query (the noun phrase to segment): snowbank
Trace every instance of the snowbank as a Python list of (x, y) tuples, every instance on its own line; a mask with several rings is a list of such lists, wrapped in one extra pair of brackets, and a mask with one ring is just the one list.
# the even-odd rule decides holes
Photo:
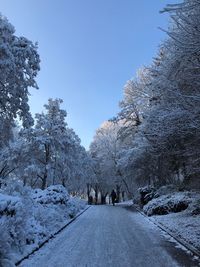
[[(158, 222), (163, 225), (163, 227), (169, 230), (176, 236), (193, 246), (200, 250), (200, 192), (175, 192), (170, 194), (164, 195), (156, 199), (154, 199), (144, 206), (143, 210), (147, 215), (152, 216), (152, 219)], [(173, 212), (174, 206), (179, 207), (180, 203), (184, 203), (188, 206), (183, 211), (176, 213)], [(165, 215), (160, 216), (160, 214), (158, 211), (164, 211), (166, 212)], [(154, 215), (158, 213), (159, 215)]]
[(15, 262), (30, 252), (37, 247), (63, 226), (82, 209), (86, 206), (86, 202), (77, 198), (71, 197), (63, 186), (59, 185), (51, 186), (43, 191), (39, 189), (33, 190), (27, 187), (23, 187), (17, 183), (15, 187), (12, 184), (12, 188), (7, 188), (5, 192), (0, 191), (0, 230), (1, 234), (0, 239), (0, 266), (12, 266), (12, 263)]

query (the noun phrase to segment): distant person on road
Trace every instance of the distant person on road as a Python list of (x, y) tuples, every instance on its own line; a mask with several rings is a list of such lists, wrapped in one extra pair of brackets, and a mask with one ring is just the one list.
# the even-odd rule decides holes
[(115, 205), (116, 198), (117, 196), (115, 190), (113, 189), (111, 193), (111, 197), (113, 206)]

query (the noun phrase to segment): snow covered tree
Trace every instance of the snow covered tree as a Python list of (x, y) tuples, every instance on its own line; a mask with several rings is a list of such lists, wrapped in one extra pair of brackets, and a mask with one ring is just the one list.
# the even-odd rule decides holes
[(29, 150), (35, 160), (34, 164), (37, 171), (37, 179), (41, 180), (41, 185), (42, 189), (45, 189), (49, 181), (52, 180), (53, 171), (57, 166), (54, 165), (58, 159), (61, 155), (62, 147), (63, 149), (64, 143), (63, 136), (66, 135), (66, 121), (65, 123), (66, 112), (59, 107), (63, 100), (58, 99), (54, 100), (50, 99), (49, 100), (48, 104), (44, 106), (46, 110), (46, 113), (36, 114), (36, 120), (35, 127), (33, 128), (24, 129), (22, 132), (22, 136), (26, 139), (27, 145), (29, 146)]
[(115, 119), (115, 120), (123, 122), (123, 127), (121, 127), (121, 131), (124, 136), (126, 137), (129, 135), (133, 135), (138, 127), (135, 126), (139, 126), (142, 122), (144, 113), (149, 104), (149, 99), (150, 97), (148, 91), (147, 92), (148, 76), (149, 72), (147, 68), (143, 67), (138, 71), (136, 79), (132, 79), (127, 82), (124, 87), (124, 95), (123, 99), (120, 103), (121, 110)]
[(38, 186), (44, 189), (49, 185), (56, 184), (61, 184), (66, 187), (70, 191), (76, 193), (80, 191), (84, 191), (86, 186), (87, 180), (86, 166), (87, 164), (87, 155), (85, 149), (80, 144), (80, 140), (73, 130), (67, 126), (66, 118), (67, 114), (65, 110), (61, 109), (60, 106), (63, 101), (60, 99), (49, 99), (48, 104), (44, 106), (47, 111), (40, 114), (36, 114), (36, 121), (34, 127), (22, 130), (20, 135), (23, 138), (26, 145), (24, 148), (27, 154), (26, 161), (26, 167), (23, 165), (24, 171), (22, 177), (29, 184), (34, 187)]
[(168, 40), (161, 45), (159, 52), (153, 63), (149, 68), (149, 81), (146, 85), (150, 94), (150, 107), (145, 113), (145, 119), (141, 129), (151, 148), (149, 151), (152, 157), (155, 161), (154, 172), (154, 180), (157, 180), (158, 184), (173, 183), (180, 182), (184, 176), (185, 181), (194, 180), (199, 174), (199, 154), (200, 150), (199, 143), (199, 133), (200, 128), (199, 119), (199, 104), (200, 99), (199, 90), (200, 75), (199, 68), (199, 29), (200, 1), (184, 1), (183, 3), (174, 5), (168, 5), (164, 11), (170, 12), (171, 16), (172, 22), (167, 32), (169, 36)]
[(16, 148), (19, 144), (14, 144), (14, 129), (16, 124), (15, 119), (21, 120), (23, 127), (28, 127), (33, 124), (33, 120), (29, 110), (28, 100), (29, 90), (30, 87), (34, 88), (38, 88), (35, 79), (39, 69), (40, 60), (37, 51), (37, 46), (24, 37), (17, 37), (15, 34), (15, 29), (4, 16), (0, 15), (0, 89), (0, 152), (1, 157), (0, 168), (0, 176), (1, 182), (7, 178), (16, 168), (19, 162), (13, 160), (16, 156)]
[(28, 92), (29, 87), (38, 88), (36, 83), (35, 78), (39, 70), (39, 56), (37, 52), (37, 46), (30, 41), (24, 37), (17, 37), (15, 34), (15, 29), (8, 21), (4, 16), (0, 15), (0, 70), (1, 68), (0, 77), (0, 119), (12, 120), (12, 119), (17, 117), (22, 120), (24, 127), (34, 123), (29, 112), (28, 98), (29, 90)]
[(117, 191), (118, 200), (119, 200), (119, 196), (122, 185), (122, 176), (118, 167), (119, 151), (120, 143), (118, 137), (118, 133), (121, 125), (109, 121), (105, 121), (97, 131), (93, 141), (90, 146), (90, 154), (94, 162), (94, 166), (97, 179), (97, 183), (96, 186), (101, 194), (102, 199), (102, 203), (104, 203), (105, 199), (109, 192), (115, 187)]
[(168, 31), (169, 38), (162, 46), (158, 56), (151, 67), (152, 76), (150, 89), (153, 95), (152, 110), (149, 112), (145, 132), (147, 139), (153, 144), (155, 155), (161, 155), (158, 158), (158, 166), (161, 165), (161, 169), (167, 174), (167, 170), (171, 169), (171, 177), (175, 177), (175, 174), (182, 172), (186, 180), (199, 175), (199, 153), (200, 149), (199, 144), (199, 132), (200, 128), (199, 119), (199, 104), (200, 99), (199, 90), (200, 75), (199, 68), (199, 25), (200, 5), (199, 1), (184, 1), (183, 3), (175, 5), (168, 5), (165, 11), (171, 12), (172, 23)]

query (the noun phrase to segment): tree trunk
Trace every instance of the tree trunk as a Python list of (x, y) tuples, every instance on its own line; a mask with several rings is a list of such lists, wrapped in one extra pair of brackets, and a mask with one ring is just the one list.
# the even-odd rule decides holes
[(50, 158), (50, 145), (48, 144), (46, 144), (44, 145), (45, 149), (45, 168), (43, 177), (42, 182), (42, 190), (43, 190), (47, 187), (47, 183), (48, 173), (47, 166), (49, 162)]
[(93, 201), (92, 200), (92, 196), (90, 196), (91, 190), (91, 184), (87, 183), (87, 195), (88, 201), (88, 205), (91, 205)]
[(116, 185), (116, 195), (117, 195), (116, 199), (116, 203), (119, 203), (120, 201), (120, 185)]
[(122, 179), (123, 182), (125, 186), (127, 192), (128, 198), (133, 198), (133, 194), (129, 189), (127, 182), (126, 183), (125, 179)]
[(99, 189), (98, 191), (98, 186), (96, 183), (94, 188), (95, 194), (95, 202), (96, 206), (98, 202), (98, 193)]
[(62, 182), (63, 187), (66, 187), (65, 183), (65, 179), (63, 177)]
[(105, 194), (101, 193), (101, 203), (102, 205), (106, 204), (106, 198), (108, 194), (108, 192), (104, 195)]
[(42, 181), (42, 190), (44, 190), (46, 188), (47, 184), (47, 171), (45, 167), (45, 171)]

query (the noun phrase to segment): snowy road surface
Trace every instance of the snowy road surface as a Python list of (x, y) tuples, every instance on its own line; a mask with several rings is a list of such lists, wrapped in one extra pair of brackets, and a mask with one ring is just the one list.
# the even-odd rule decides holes
[(191, 256), (181, 249), (176, 247), (177, 244), (162, 234), (162, 231), (155, 226), (139, 213), (130, 211), (119, 206), (114, 207), (110, 206), (92, 206), (63, 231), (27, 260), (26, 260), (19, 266), (28, 267), (74, 267), (78, 266), (89, 267), (105, 267), (109, 266), (120, 267), (167, 267), (188, 266), (186, 267), (198, 266), (198, 263), (193, 262)]

